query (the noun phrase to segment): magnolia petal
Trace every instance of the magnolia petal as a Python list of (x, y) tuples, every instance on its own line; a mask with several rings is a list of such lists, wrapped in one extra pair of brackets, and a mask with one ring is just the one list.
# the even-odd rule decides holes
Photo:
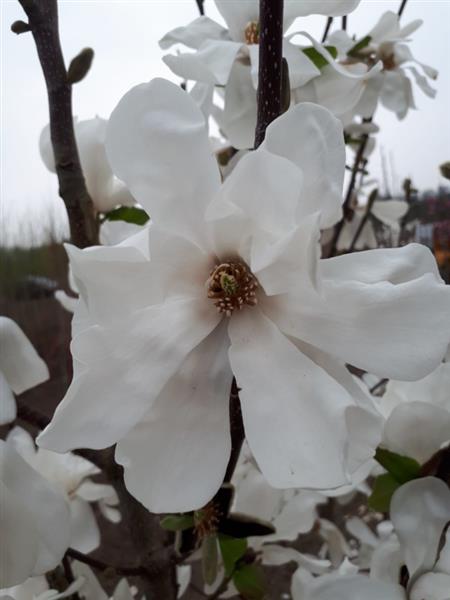
[(412, 67), (407, 67), (413, 75), (417, 84), (423, 92), (426, 95), (431, 98), (435, 98), (436, 94), (436, 89), (430, 86), (426, 77), (420, 74), (416, 68), (411, 66)]
[(100, 544), (100, 531), (92, 508), (89, 503), (79, 498), (74, 498), (69, 502), (70, 512), (70, 546), (76, 550), (85, 554), (88, 554), (96, 549)]
[(229, 141), (231, 145), (237, 149), (244, 149), (253, 148), (257, 116), (257, 111), (256, 92), (253, 85), (250, 68), (246, 65), (239, 61), (235, 61), (231, 71), (229, 80), (225, 90), (225, 100), (224, 109), (219, 124), (221, 129)]
[(259, 4), (258, 0), (245, 0), (245, 3), (241, 0), (214, 0), (218, 10), (227, 24), (231, 38), (236, 41), (241, 42), (245, 42), (245, 27), (251, 22), (259, 22)]
[(63, 290), (55, 290), (54, 297), (65, 310), (73, 314), (75, 311), (78, 302), (78, 298), (69, 295)]
[(106, 150), (113, 169), (118, 177), (124, 181), (137, 201), (142, 204), (158, 226), (199, 242), (204, 236), (200, 218), (213, 195), (220, 185), (220, 172), (210, 147), (205, 119), (194, 100), (178, 86), (162, 79), (155, 79), (148, 83), (136, 86), (125, 95), (111, 115), (108, 125), (106, 140)]
[[(300, 47), (291, 43), (288, 39), (284, 39), (283, 44), (283, 57), (288, 61), (290, 89), (294, 89), (300, 87), (306, 84), (312, 79), (321, 75), (321, 72), (307, 56), (305, 55)], [(257, 90), (259, 65), (259, 45), (251, 45), (249, 51), (251, 66), (252, 78), (255, 89)]]
[[(259, 466), (271, 485), (275, 487), (303, 487), (316, 488), (337, 487), (348, 481), (344, 472), (344, 449), (346, 436), (345, 409), (350, 400), (342, 388), (321, 369), (295, 347), (277, 328), (274, 324), (257, 309), (252, 309), (233, 316), (230, 322), (229, 331), (231, 341), (230, 356), (231, 365), (241, 391), (240, 396), (247, 440)], [(324, 469), (316, 469), (318, 457)]]
[(6, 381), (15, 394), (19, 394), (45, 381), (49, 378), (48, 368), (44, 362), (40, 357), (20, 327), (11, 319), (6, 317), (0, 316), (0, 368)]
[(353, 365), (382, 377), (406, 380), (414, 380), (424, 376), (438, 366), (447, 348), (450, 304), (449, 291), (438, 275), (436, 264), (429, 250), (421, 246), (413, 244), (402, 248), (371, 250), (319, 261), (322, 272), (322, 294), (298, 297), (294, 294), (278, 296), (272, 307), (272, 317), (286, 334), (303, 340)]
[(438, 573), (427, 573), (420, 577), (412, 587), (409, 596), (410, 600), (422, 600), (426, 597), (426, 600), (450, 600), (450, 574)]
[(392, 537), (378, 544), (373, 553), (370, 568), (370, 574), (371, 578), (385, 581), (389, 581), (393, 583), (398, 583), (400, 579), (401, 570), (404, 564), (401, 548), (399, 542), (394, 534)]
[(163, 36), (159, 42), (160, 49), (166, 50), (175, 44), (180, 43), (186, 46), (194, 49), (198, 49), (206, 39), (221, 40), (225, 40), (229, 39), (228, 32), (225, 28), (206, 16), (200, 16), (184, 27), (178, 27), (170, 31)]
[(396, 113), (398, 119), (403, 119), (410, 108), (415, 109), (411, 82), (401, 69), (394, 71), (385, 71), (383, 74), (383, 84), (380, 99), (384, 107)]
[(76, 373), (63, 401), (58, 406), (51, 423), (38, 438), (39, 445), (59, 452), (81, 447), (104, 448), (118, 441), (144, 416), (167, 382), (177, 371), (190, 351), (198, 345), (218, 324), (220, 316), (205, 297), (185, 300), (176, 300), (135, 312), (114, 327), (106, 328), (96, 326), (83, 331), (72, 342), (72, 352), (74, 359), (82, 363), (80, 372)]
[(125, 483), (130, 493), (152, 512), (183, 512), (201, 508), (212, 498), (222, 483), (229, 458), (231, 445), (228, 401), (232, 377), (226, 354), (229, 343), (223, 324), (191, 352), (177, 372), (167, 384), (148, 413), (118, 444), (116, 450), (116, 461), (124, 466)]
[(196, 295), (202, 289), (210, 271), (209, 257), (190, 241), (167, 233), (155, 226), (143, 233), (147, 239), (151, 256), (149, 260), (138, 247), (121, 245), (110, 247), (92, 247), (82, 250), (70, 245), (65, 245), (73, 272), (78, 282), (81, 296), (89, 309), (89, 319), (94, 323), (116, 322), (126, 317), (132, 312), (164, 301), (169, 297), (187, 297)]
[[(57, 566), (69, 545), (69, 510), (63, 495), (57, 492), (48, 481), (30, 467), (12, 447), (1, 440), (0, 445), (0, 466), (2, 489), (2, 509), (5, 500), (5, 519), (11, 518), (2, 530), (2, 545), (8, 550), (17, 551), (19, 545), (20, 549), (15, 556), (4, 555), (6, 561), (12, 559), (18, 563), (10, 572), (2, 570), (2, 577), (6, 577), (6, 583), (2, 582), (2, 587), (19, 583), (30, 575), (40, 575)], [(36, 552), (32, 568), (23, 579), (18, 578), (19, 571), (25, 571), (22, 556), (28, 570), (31, 563), (30, 551), (34, 548)]]
[(10, 386), (6, 380), (1, 370), (0, 371), (0, 425), (4, 425), (11, 422), (15, 420), (17, 412), (16, 405), (16, 401), (13, 393)]
[(400, 586), (370, 579), (362, 575), (350, 575), (330, 574), (317, 578), (304, 588), (303, 595), (296, 597), (294, 594), (294, 600), (402, 600), (406, 600), (405, 590)]
[(228, 82), (233, 64), (238, 54), (242, 48), (242, 44), (227, 40), (220, 40), (206, 39), (196, 52), (181, 53), (176, 55), (166, 55), (162, 58), (169, 68), (177, 75), (187, 80), (191, 80), (208, 84), (225, 86)]
[[(342, 212), (342, 191), (345, 161), (345, 150), (342, 125), (328, 110), (310, 103), (303, 103), (293, 107), (269, 125), (266, 132), (266, 137), (262, 147), (269, 151), (289, 159), (302, 170), (304, 179), (301, 214), (311, 214), (321, 209), (321, 228), (329, 227), (340, 219)], [(307, 143), (299, 144), (298, 139), (307, 140)]]
[(429, 403), (421, 402), (407, 402), (396, 407), (388, 418), (384, 428), (383, 445), (394, 452), (416, 459), (421, 465), (429, 459), (441, 448), (443, 444), (450, 440), (450, 412), (442, 408)]
[(0, 520), (2, 535), (2, 551), (0, 555), (0, 588), (6, 588), (20, 584), (26, 580), (32, 572), (37, 558), (39, 539), (35, 526), (33, 515), (29, 513), (14, 493), (10, 492), (6, 485), (0, 480), (0, 495), (1, 501)]
[(285, 5), (284, 9), (285, 13), (285, 19), (289, 18), (293, 19), (301, 16), (318, 15), (332, 16), (334, 17), (347, 15), (354, 11), (359, 5), (361, 0), (333, 0), (331, 3), (330, 0), (285, 0)]
[(369, 35), (373, 44), (379, 44), (386, 41), (399, 39), (400, 26), (399, 28), (400, 18), (394, 11), (386, 11), (380, 18), (376, 25), (370, 30)]
[(317, 268), (320, 252), (320, 231), (319, 226), (320, 214), (316, 213), (306, 217), (295, 229), (272, 243), (264, 236), (253, 236), (250, 259), (251, 270), (257, 277), (265, 292), (269, 296), (299, 289), (309, 288), (313, 291), (318, 287), (317, 274)]
[(383, 223), (392, 228), (398, 228), (400, 219), (409, 211), (409, 205), (406, 201), (400, 200), (386, 200), (382, 201), (380, 200), (374, 202), (372, 208), (372, 214)]
[(410, 574), (411, 582), (419, 575), (432, 569), (437, 559), (437, 554), (442, 533), (450, 518), (450, 491), (445, 483), (437, 478), (426, 477), (421, 479), (411, 481), (401, 486), (393, 495), (390, 508), (390, 516), (401, 545), (406, 565)]
[(71, 564), (73, 572), (76, 577), (81, 577), (85, 580), (83, 586), (81, 589), (81, 595), (85, 598), (91, 598), (97, 600), (108, 600), (108, 596), (101, 586), (90, 567), (78, 561), (74, 560)]

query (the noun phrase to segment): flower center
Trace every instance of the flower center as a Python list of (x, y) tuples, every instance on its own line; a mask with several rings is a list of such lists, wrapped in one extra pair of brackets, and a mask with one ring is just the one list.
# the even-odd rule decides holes
[(245, 263), (230, 261), (215, 266), (211, 273), (207, 282), (208, 290), (208, 298), (212, 299), (219, 312), (225, 314), (229, 318), (235, 309), (241, 310), (244, 305), (255, 306), (257, 303), (256, 291), (258, 287), (258, 282)]
[(245, 41), (246, 45), (259, 44), (260, 28), (259, 21), (250, 21), (245, 28), (244, 33)]
[(382, 57), (383, 69), (387, 71), (393, 70), (395, 69), (397, 65), (396, 66), (395, 58), (393, 53)]
[(221, 515), (220, 507), (215, 502), (211, 501), (206, 506), (199, 510), (194, 512), (194, 528), (197, 539), (201, 540), (202, 539), (217, 532), (218, 527)]

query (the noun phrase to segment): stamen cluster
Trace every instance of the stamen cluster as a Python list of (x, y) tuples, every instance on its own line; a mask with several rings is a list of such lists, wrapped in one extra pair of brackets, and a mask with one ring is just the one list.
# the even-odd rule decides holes
[(215, 305), (220, 313), (224, 313), (229, 318), (235, 309), (241, 310), (244, 305), (255, 306), (257, 302), (256, 292), (258, 287), (258, 281), (248, 268), (243, 262), (233, 262), (229, 261), (218, 265), (213, 269), (207, 282), (208, 288), (208, 297), (213, 300)]
[(250, 21), (247, 25), (244, 31), (245, 41), (247, 45), (255, 44), (259, 44), (260, 32), (260, 25), (258, 21)]

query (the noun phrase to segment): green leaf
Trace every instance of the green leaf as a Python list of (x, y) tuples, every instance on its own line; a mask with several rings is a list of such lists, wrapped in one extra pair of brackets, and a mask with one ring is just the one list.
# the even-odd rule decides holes
[(367, 35), (354, 45), (347, 53), (347, 54), (351, 56), (353, 55), (357, 55), (358, 53), (369, 45), (372, 39), (370, 35)]
[(217, 539), (217, 535), (209, 535), (203, 539), (201, 551), (202, 551), (202, 571), (204, 580), (206, 584), (211, 585), (215, 582), (218, 572), (218, 562)]
[(123, 221), (134, 224), (139, 225), (144, 225), (149, 220), (149, 216), (143, 209), (136, 207), (121, 206), (104, 214), (105, 220), (114, 221)]
[(219, 534), (219, 543), (226, 576), (230, 576), (235, 568), (236, 564), (244, 555), (247, 549), (247, 539), (236, 539), (224, 534)]
[(401, 485), (391, 474), (387, 473), (377, 477), (374, 486), (372, 493), (368, 500), (368, 504), (370, 508), (376, 511), (385, 513), (389, 511), (391, 499), (393, 494)]
[[(305, 55), (309, 58), (318, 69), (322, 69), (328, 64), (328, 60), (313, 47), (307, 47), (302, 50)], [(326, 48), (333, 58), (337, 58), (337, 51), (336, 47), (332, 46), (326, 46)]]
[(187, 514), (182, 515), (169, 515), (163, 518), (160, 522), (161, 527), (166, 530), (173, 531), (182, 531), (194, 527), (194, 519), (193, 515)]
[(246, 600), (262, 600), (265, 596), (265, 587), (264, 576), (261, 568), (258, 565), (252, 564), (250, 565), (244, 565), (236, 570), (233, 576), (233, 581), (241, 596)]
[(409, 457), (400, 455), (378, 446), (375, 456), (375, 460), (388, 471), (398, 483), (402, 484), (419, 477), (420, 475), (420, 465), (416, 460)]

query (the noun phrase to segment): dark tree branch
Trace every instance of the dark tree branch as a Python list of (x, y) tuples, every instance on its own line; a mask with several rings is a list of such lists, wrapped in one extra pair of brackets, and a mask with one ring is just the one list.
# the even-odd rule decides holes
[(231, 387), (229, 406), (230, 406), (230, 425), (232, 448), (224, 480), (224, 483), (229, 483), (231, 480), (238, 461), (245, 436), (245, 434), (239, 397), (239, 389), (234, 378)]
[(372, 208), (375, 201), (378, 195), (378, 189), (374, 189), (370, 195), (367, 203), (366, 210), (356, 231), (354, 236), (348, 249), (349, 252), (353, 252), (361, 234), (371, 214)]
[(259, 146), (264, 139), (267, 126), (282, 113), (282, 54), (283, 32), (283, 0), (260, 0), (260, 24), (259, 57), (258, 89), (257, 94), (258, 111), (255, 138), (255, 149)]
[(145, 572), (143, 568), (139, 566), (138, 567), (116, 566), (108, 564), (102, 561), (80, 552), (70, 547), (66, 552), (66, 556), (83, 563), (99, 571), (104, 571), (112, 568), (117, 574), (125, 576), (137, 576), (141, 575)]
[(331, 27), (333, 22), (333, 17), (327, 17), (326, 25), (324, 31), (321, 42), (323, 43), (325, 42), (327, 38)]
[[(282, 113), (282, 82), (283, 78), (282, 69), (283, 15), (283, 0), (260, 0), (260, 25), (259, 58), (258, 92), (257, 91), (258, 113), (254, 146), (258, 147), (264, 139), (267, 126)], [(239, 390), (237, 382), (233, 379), (230, 395), (230, 426), (232, 442), (232, 449), (224, 480), (225, 484), (230, 482), (237, 464), (245, 435), (239, 396)]]
[(407, 4), (408, 0), (402, 0), (398, 11), (398, 16), (401, 17), (404, 11)]
[(336, 254), (338, 242), (342, 231), (349, 214), (352, 199), (360, 167), (364, 159), (365, 152), (369, 138), (369, 134), (364, 134), (361, 139), (361, 141), (356, 154), (352, 170), (351, 178), (349, 184), (343, 206), (343, 218), (336, 224), (328, 255), (328, 258), (332, 257)]
[(348, 18), (347, 16), (343, 16), (342, 19), (342, 29), (347, 32)]
[(97, 243), (97, 230), (92, 201), (87, 190), (81, 167), (75, 138), (72, 111), (72, 87), (67, 78), (67, 73), (62, 53), (59, 36), (57, 0), (19, 0), (28, 18), (28, 23), (34, 39), (47, 88), (49, 107), (51, 137), (59, 186), (59, 193), (66, 206), (70, 225), (72, 242), (81, 248)]
[(202, 16), (205, 14), (204, 9), (204, 0), (196, 0), (196, 2), (200, 15)]

